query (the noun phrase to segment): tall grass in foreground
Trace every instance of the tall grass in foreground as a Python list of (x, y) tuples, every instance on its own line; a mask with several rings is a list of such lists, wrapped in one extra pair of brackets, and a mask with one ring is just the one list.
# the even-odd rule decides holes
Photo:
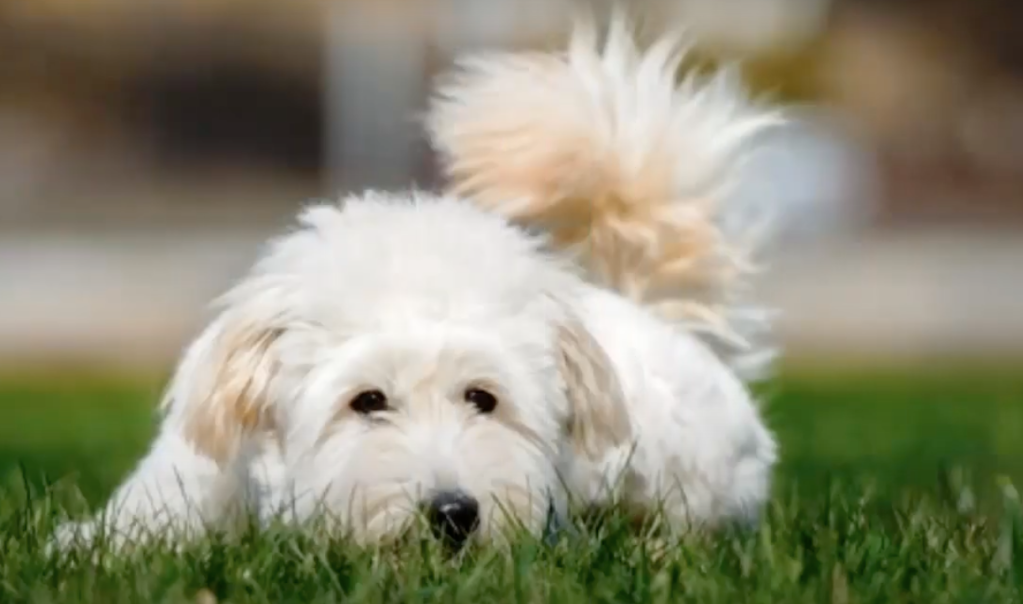
[(833, 483), (825, 489), (806, 493), (794, 487), (776, 497), (756, 531), (690, 539), (680, 546), (668, 547), (654, 534), (638, 529), (615, 511), (577, 518), (572, 525), (545, 539), (519, 536), (506, 548), (474, 547), (452, 557), (430, 538), (413, 536), (386, 548), (365, 550), (314, 531), (250, 530), (233, 537), (215, 535), (177, 551), (155, 546), (113, 556), (102, 547), (50, 558), (45, 550), (52, 527), (66, 514), (60, 502), (67, 497), (67, 489), (8, 488), (0, 497), (0, 602), (78, 602), (111, 604), (122, 602), (304, 602), (557, 602), (565, 604), (611, 602), (833, 602), (1019, 602), (1023, 593), (1023, 511), (1011, 483), (1000, 484), (1000, 500), (978, 508), (969, 485), (949, 479), (947, 487), (935, 494), (907, 491), (878, 492), (869, 482)]

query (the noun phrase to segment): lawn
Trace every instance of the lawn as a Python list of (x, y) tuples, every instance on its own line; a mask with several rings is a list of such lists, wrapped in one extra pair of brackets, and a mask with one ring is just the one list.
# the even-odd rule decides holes
[(874, 372), (790, 371), (761, 391), (769, 421), (779, 434), (784, 459), (765, 520), (756, 531), (695, 538), (669, 550), (610, 511), (596, 517), (579, 517), (571, 527), (544, 540), (519, 538), (507, 549), (472, 549), (454, 558), (444, 555), (432, 540), (415, 538), (381, 551), (365, 551), (314, 532), (252, 531), (232, 541), (216, 536), (176, 553), (154, 548), (120, 557), (48, 559), (41, 551), (53, 522), (63, 514), (78, 514), (86, 504), (98, 504), (143, 451), (154, 426), (152, 408), (159, 392), (160, 380), (20, 377), (0, 382), (0, 603), (31, 602), (463, 602), (837, 602), (1019, 602), (1023, 593), (1023, 514), (1012, 484), (1023, 485), (1023, 375), (993, 370), (957, 371), (936, 367), (926, 370)]

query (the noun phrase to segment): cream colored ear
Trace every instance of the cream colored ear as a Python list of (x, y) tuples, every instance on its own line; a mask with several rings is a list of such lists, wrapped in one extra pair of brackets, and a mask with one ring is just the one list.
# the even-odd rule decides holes
[(230, 464), (246, 439), (257, 433), (274, 430), (274, 420), (269, 397), (270, 386), (279, 369), (279, 362), (273, 349), (283, 330), (221, 316), (189, 349), (163, 402), (170, 417), (176, 418), (184, 437), (201, 453), (222, 465)]
[(632, 431), (623, 391), (610, 359), (604, 350), (578, 318), (571, 314), (558, 330), (559, 365), (572, 413), (569, 431), (576, 451), (593, 460), (598, 460), (613, 448), (630, 443)]

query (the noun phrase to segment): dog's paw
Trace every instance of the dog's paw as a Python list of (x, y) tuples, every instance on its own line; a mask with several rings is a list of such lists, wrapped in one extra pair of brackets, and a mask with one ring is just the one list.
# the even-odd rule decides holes
[(98, 529), (95, 521), (87, 521), (79, 522), (69, 521), (58, 526), (51, 537), (46, 547), (46, 553), (50, 556), (67, 554), (75, 550), (88, 549), (95, 543), (98, 535)]

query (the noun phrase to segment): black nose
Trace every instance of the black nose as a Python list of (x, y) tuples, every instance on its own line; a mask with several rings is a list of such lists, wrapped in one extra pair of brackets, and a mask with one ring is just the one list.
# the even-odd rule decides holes
[(477, 527), (479, 522), (479, 509), (478, 502), (470, 496), (460, 491), (447, 491), (436, 494), (429, 502), (427, 511), (428, 518), (434, 533), (437, 537), (452, 545), (460, 546)]

